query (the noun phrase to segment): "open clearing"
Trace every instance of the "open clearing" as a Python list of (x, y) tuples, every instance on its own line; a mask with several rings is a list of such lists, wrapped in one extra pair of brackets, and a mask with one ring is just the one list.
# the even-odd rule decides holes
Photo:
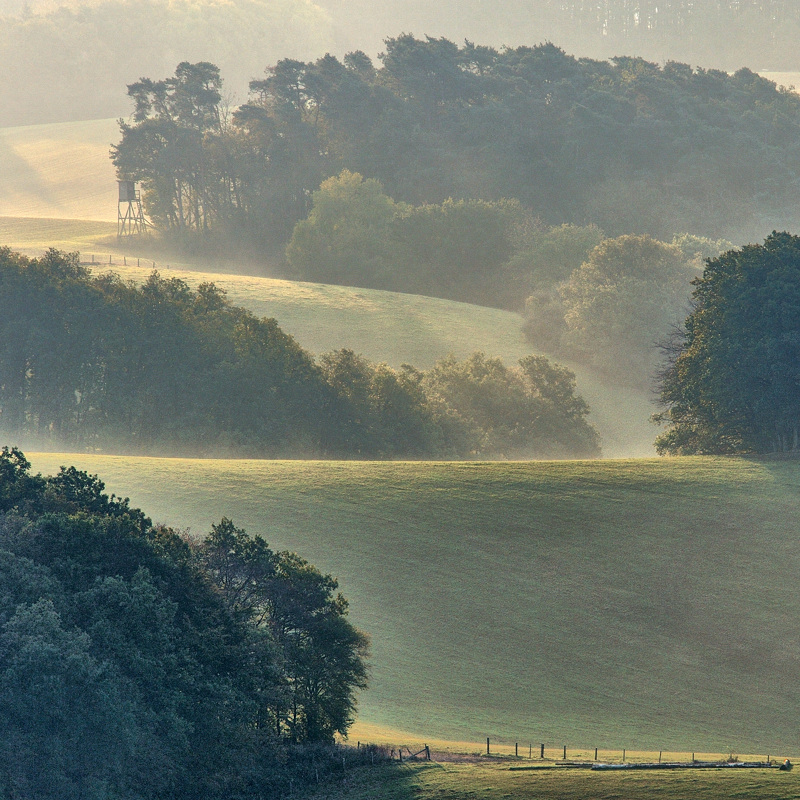
[(793, 710), (800, 702), (797, 666), (800, 661), (800, 594), (796, 590), (800, 551), (796, 510), (800, 499), (800, 462), (712, 458), (625, 461), (508, 463), (221, 461), (40, 454), (32, 457), (35, 469), (48, 473), (70, 463), (101, 476), (113, 492), (127, 495), (155, 519), (202, 534), (224, 515), (252, 533), (262, 533), (274, 547), (296, 550), (341, 581), (356, 624), (373, 635), (373, 685), (361, 701), (362, 722), (447, 740), (544, 742), (551, 746), (778, 753), (797, 744)]

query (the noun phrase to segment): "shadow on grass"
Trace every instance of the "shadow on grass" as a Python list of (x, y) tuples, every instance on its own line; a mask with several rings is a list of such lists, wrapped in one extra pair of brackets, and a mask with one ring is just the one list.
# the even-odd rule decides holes
[(399, 764), (394, 762), (373, 767), (360, 767), (332, 777), (308, 794), (308, 798), (331, 800), (387, 800), (406, 800), (417, 799), (424, 796), (427, 772), (444, 772), (444, 766), (435, 762), (423, 763), (416, 762)]

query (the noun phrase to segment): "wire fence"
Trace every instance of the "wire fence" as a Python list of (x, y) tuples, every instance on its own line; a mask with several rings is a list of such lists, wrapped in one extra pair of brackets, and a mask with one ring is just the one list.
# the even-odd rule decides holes
[(485, 744), (473, 743), (461, 743), (455, 748), (423, 745), (421, 751), (418, 744), (405, 745), (392, 749), (392, 756), (400, 760), (422, 753), (424, 758), (436, 760), (449, 759), (461, 750), (466, 751), (459, 755), (485, 759), (500, 759), (517, 761), (521, 764), (566, 765), (586, 766), (601, 765), (668, 767), (673, 766), (725, 766), (782, 767), (798, 757), (787, 758), (787, 753), (748, 753), (696, 751), (665, 749), (659, 751), (622, 748), (590, 748), (548, 744), (540, 742), (521, 742), (486, 738)]

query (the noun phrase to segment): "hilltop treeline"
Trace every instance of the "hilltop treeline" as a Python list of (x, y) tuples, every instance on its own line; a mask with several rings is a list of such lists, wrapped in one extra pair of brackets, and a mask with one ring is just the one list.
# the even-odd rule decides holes
[(280, 251), (323, 180), (346, 169), (380, 181), (385, 192), (399, 203), (438, 204), (448, 200), (516, 201), (546, 224), (596, 224), (613, 236), (633, 232), (669, 239), (679, 230), (732, 239), (759, 233), (765, 225), (788, 226), (799, 202), (797, 152), (800, 147), (800, 99), (744, 68), (732, 75), (669, 61), (662, 66), (629, 56), (603, 61), (574, 58), (552, 44), (504, 49), (405, 35), (387, 40), (378, 65), (358, 50), (340, 60), (328, 54), (314, 62), (284, 59), (252, 83), (249, 102), (224, 115), (220, 107), (222, 84), (219, 70), (211, 63), (181, 64), (173, 77), (162, 80), (142, 79), (128, 88), (136, 106), (132, 121), (125, 123), (113, 158), (120, 172), (144, 182), (149, 213), (162, 229), (174, 232), (218, 233), (251, 243), (255, 251)]
[(425, 373), (407, 365), (398, 370), (372, 364), (347, 349), (312, 358), (271, 319), (261, 319), (229, 302), (217, 286), (202, 283), (195, 292), (179, 279), (162, 279), (156, 272), (140, 287), (111, 275), (92, 276), (76, 257), (52, 250), (39, 259), (30, 259), (0, 247), (0, 300), (5, 311), (0, 321), (0, 431), (83, 449), (118, 449), (134, 452), (263, 457), (301, 455), (352, 457), (546, 457), (593, 456), (599, 453), (597, 433), (587, 422), (588, 407), (575, 393), (574, 374), (542, 357), (531, 355), (514, 368), (478, 353), (465, 361), (445, 358)]
[(458, 42), (465, 39), (512, 45), (556, 41), (570, 52), (601, 59), (632, 52), (657, 63), (676, 60), (734, 71), (745, 65), (772, 70), (797, 70), (796, 43), (800, 37), (800, 12), (794, 0), (666, 0), (497, 0), (488, 14), (484, 0), (445, 0), (436, 4), (391, 0), (377, 5), (366, 0), (241, 0), (234, 5), (218, 0), (149, 0), (134, 4), (120, 0), (0, 0), (0, 58), (6, 79), (0, 86), (0, 126), (119, 116), (126, 109), (118, 88), (141, 77), (144, 65), (156, 74), (166, 74), (178, 60), (210, 60), (222, 66), (231, 91), (244, 98), (248, 81), (280, 58), (310, 58), (324, 52), (344, 53), (357, 49), (378, 54), (384, 37), (402, 31), (424, 32)]
[(746, 63), (772, 70), (796, 70), (795, 44), (800, 34), (800, 10), (794, 0), (497, 0), (489, 13), (481, 0), (451, 0), (432, 4), (410, 3), (405, 0), (387, 0), (377, 8), (366, 0), (319, 0), (319, 5), (332, 11), (339, 46), (366, 39), (377, 42), (389, 31), (407, 30), (431, 32), (461, 41), (465, 37), (514, 44), (526, 41), (555, 41), (576, 52), (599, 58), (634, 52), (654, 61), (678, 59), (734, 70)]
[(249, 537), (225, 518), (202, 543), (157, 526), (125, 500), (105, 494), (103, 482), (70, 466), (49, 479), (32, 473), (23, 452), (5, 447), (0, 453), (0, 793), (5, 797), (74, 800), (87, 797), (145, 800), (159, 798), (273, 798), (289, 794), (296, 786), (317, 780), (336, 764), (341, 769), (343, 752), (332, 751), (334, 733), (346, 733), (353, 719), (356, 690), (365, 686), (368, 639), (347, 620), (347, 602), (337, 591), (337, 582), (295, 554), (273, 552), (261, 537)]

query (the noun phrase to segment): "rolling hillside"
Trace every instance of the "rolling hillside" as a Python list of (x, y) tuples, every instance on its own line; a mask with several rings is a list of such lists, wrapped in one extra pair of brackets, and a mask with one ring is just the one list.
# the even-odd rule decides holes
[[(437, 359), (451, 352), (462, 358), (477, 349), (511, 363), (532, 352), (522, 333), (522, 317), (516, 313), (429, 297), (347, 287), (272, 279), (226, 272), (199, 272), (187, 263), (164, 266), (159, 257), (125, 243), (118, 249), (114, 223), (0, 217), (0, 243), (34, 256), (48, 246), (81, 251), (88, 262), (94, 254), (98, 262), (96, 270), (112, 269), (124, 278), (141, 282), (151, 272), (153, 262), (164, 277), (175, 276), (194, 286), (204, 281), (213, 281), (227, 290), (229, 299), (261, 316), (275, 317), (283, 328), (314, 354), (347, 347), (376, 362), (384, 361), (395, 367), (408, 362), (420, 368), (430, 367)], [(656, 430), (648, 421), (655, 408), (647, 393), (619, 386), (581, 365), (565, 362), (577, 375), (578, 390), (592, 407), (590, 418), (600, 433), (605, 457), (632, 457), (652, 455)], [(141, 266), (134, 266), (137, 255), (142, 255)], [(123, 251), (127, 253), (128, 266), (123, 265)], [(108, 267), (109, 254), (114, 264)]]
[(81, 122), (0, 128), (0, 216), (117, 221), (117, 190), (115, 170), (109, 158), (110, 145), (119, 139), (119, 129), (115, 119)]
[(373, 635), (373, 685), (360, 702), (363, 722), (435, 737), (479, 741), (482, 737), (575, 746), (775, 753), (796, 743), (796, 726), (790, 712), (800, 700), (798, 681), (800, 595), (795, 590), (800, 558), (796, 510), (800, 494), (800, 462), (708, 458), (628, 461), (492, 464), (206, 461), (42, 454), (31, 456), (35, 469), (49, 473), (68, 463), (101, 475), (110, 490), (128, 496), (159, 521), (203, 533), (224, 514), (251, 532), (263, 533), (274, 547), (295, 549), (340, 579), (356, 624)]

